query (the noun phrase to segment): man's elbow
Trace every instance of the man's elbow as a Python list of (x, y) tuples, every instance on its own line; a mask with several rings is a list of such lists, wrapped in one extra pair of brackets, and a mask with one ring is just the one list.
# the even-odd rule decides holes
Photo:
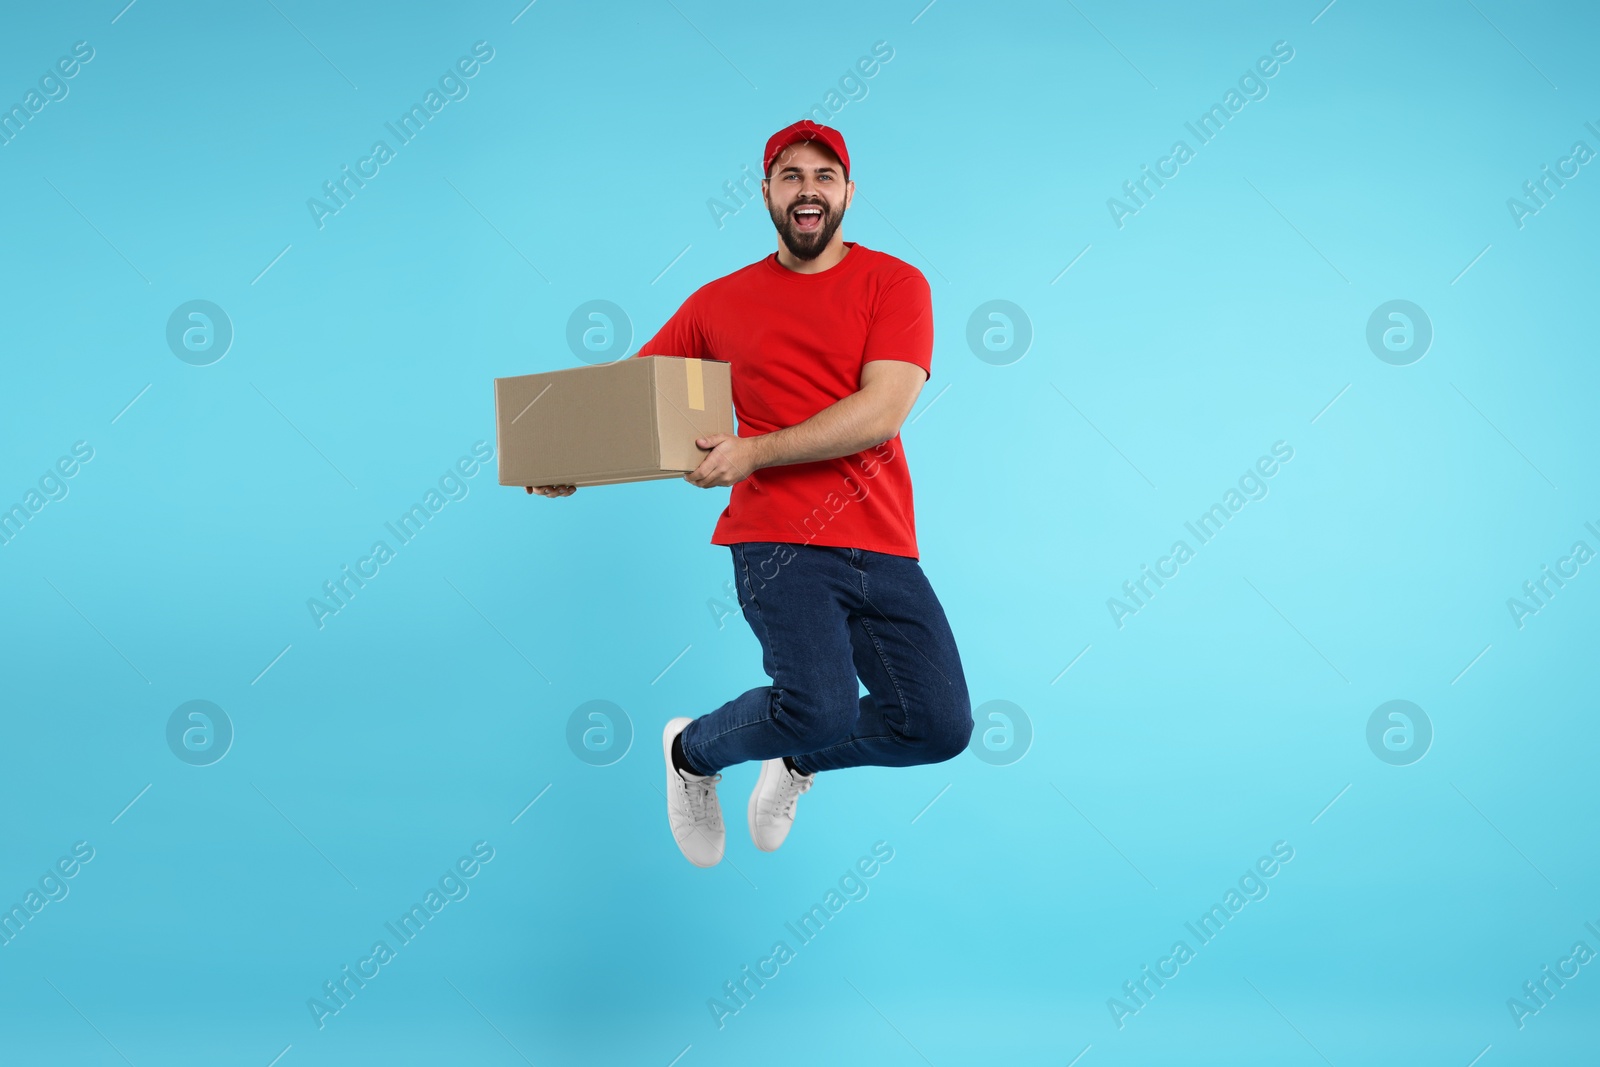
[(872, 401), (862, 407), (872, 431), (873, 442), (869, 447), (875, 447), (891, 440), (896, 437), (915, 404), (916, 392), (921, 390), (919, 385), (918, 391), (890, 390), (886, 387), (866, 392)]
[(875, 430), (871, 447), (876, 447), (894, 439), (899, 433), (906, 414), (892, 413), (879, 421)]

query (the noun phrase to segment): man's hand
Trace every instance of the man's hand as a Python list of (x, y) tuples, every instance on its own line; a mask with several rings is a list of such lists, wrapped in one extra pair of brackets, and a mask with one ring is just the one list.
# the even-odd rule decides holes
[(702, 487), (733, 485), (760, 469), (847, 457), (890, 441), (911, 409), (928, 374), (916, 363), (893, 359), (875, 359), (862, 364), (861, 387), (794, 426), (742, 438), (729, 434), (715, 434), (697, 439), (696, 445), (711, 452), (686, 479)]
[(575, 491), (576, 487), (571, 485), (552, 485), (536, 487), (529, 486), (525, 487), (529, 494), (537, 493), (540, 495), (553, 498), (570, 495)]
[(719, 433), (696, 439), (696, 446), (709, 453), (695, 470), (685, 475), (685, 479), (700, 487), (731, 486), (752, 474), (760, 465), (754, 438), (742, 438), (736, 435)]

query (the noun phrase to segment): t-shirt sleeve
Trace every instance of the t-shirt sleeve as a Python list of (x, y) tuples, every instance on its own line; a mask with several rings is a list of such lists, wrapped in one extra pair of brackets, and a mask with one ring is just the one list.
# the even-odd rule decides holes
[(882, 294), (865, 343), (862, 362), (884, 359), (906, 361), (921, 367), (930, 378), (934, 337), (930, 286), (920, 270), (910, 266), (888, 284)]
[(654, 336), (642, 344), (635, 356), (657, 355), (704, 359), (713, 358), (700, 312), (703, 302), (702, 290), (698, 290), (690, 295)]

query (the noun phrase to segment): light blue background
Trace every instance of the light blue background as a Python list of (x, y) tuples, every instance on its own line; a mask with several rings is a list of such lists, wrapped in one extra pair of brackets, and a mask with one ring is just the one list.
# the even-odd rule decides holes
[[(749, 1064), (781, 1058), (885, 1064), (1547, 1064), (1593, 1053), (1600, 965), (1590, 964), (1519, 1030), (1505, 1002), (1600, 924), (1594, 697), (1598, 576), (1592, 563), (1519, 629), (1506, 602), (1600, 523), (1593, 316), (1600, 175), (1592, 163), (1519, 229), (1505, 203), (1600, 124), (1593, 7), (1574, 3), (1107, 4), (572, 2), (371, 5), (99, 1), (10, 12), (0, 43), (0, 102), (15, 102), (80, 39), (96, 56), (0, 153), (5, 213), (0, 505), (10, 506), (80, 439), (95, 455), (0, 553), (5, 750), (0, 903), (16, 902), (78, 840), (96, 856), (0, 953), (0, 1061), (88, 1064)], [(780, 853), (758, 854), (742, 831), (752, 765), (727, 770), (728, 861), (705, 872), (683, 862), (664, 825), (658, 736), (669, 716), (702, 714), (763, 679), (758, 646), (740, 616), (716, 623), (730, 556), (707, 541), (728, 494), (669, 480), (533, 498), (483, 472), (320, 631), (305, 603), (493, 428), (491, 378), (580, 365), (564, 338), (572, 310), (597, 298), (626, 308), (638, 346), (694, 288), (774, 250), (774, 231), (759, 204), (717, 224), (706, 202), (881, 40), (895, 53), (838, 114), (859, 190), (844, 235), (910, 261), (930, 278), (938, 327), (933, 375), (902, 435), (914, 476), (922, 563), (953, 622), (975, 703), (1013, 701), (1035, 732), (1022, 759), (823, 774)], [(478, 840), (496, 849), (469, 889), (320, 1030), (306, 1005)], [(1268, 487), (1120, 630), (1105, 605), (1278, 440), (1295, 450)], [(495, 58), (321, 230), (305, 205), (480, 39)], [(1279, 840), (1295, 858), (1122, 1029), (1106, 1005)], [(1105, 204), (1280, 40), (1295, 57), (1121, 229)], [(237, 334), (219, 363), (191, 367), (166, 347), (167, 317), (194, 298), (224, 307)], [(191, 767), (166, 746), (168, 716), (194, 698), (225, 708), (237, 735), (220, 763)], [(1392, 298), (1425, 308), (1436, 334), (1424, 359), (1394, 367), (1367, 348), (1367, 317)], [(1423, 760), (1393, 767), (1367, 747), (1367, 717), (1391, 698), (1421, 705), (1436, 734)], [(590, 699), (619, 704), (635, 732), (624, 758), (596, 768), (567, 748), (567, 719)], [(996, 298), (1022, 307), (1035, 335), (1023, 359), (997, 367), (967, 347), (967, 318)], [(808, 946), (784, 931), (880, 840), (895, 856)], [(783, 937), (798, 954), (720, 1030), (706, 1003)]]

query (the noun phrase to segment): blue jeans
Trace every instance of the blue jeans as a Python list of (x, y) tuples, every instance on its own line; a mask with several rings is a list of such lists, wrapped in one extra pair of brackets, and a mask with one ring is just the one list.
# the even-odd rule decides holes
[[(974, 727), (969, 695), (954, 638), (941, 605), (916, 559), (861, 549), (778, 542), (747, 542), (730, 545), (740, 606), (763, 650), (763, 667), (773, 684), (753, 688), (687, 725), (681, 735), (684, 756), (695, 771), (709, 775), (736, 763), (788, 756), (801, 773), (868, 765), (896, 767), (943, 762), (965, 750)], [(869, 693), (859, 697), (858, 677)]]

